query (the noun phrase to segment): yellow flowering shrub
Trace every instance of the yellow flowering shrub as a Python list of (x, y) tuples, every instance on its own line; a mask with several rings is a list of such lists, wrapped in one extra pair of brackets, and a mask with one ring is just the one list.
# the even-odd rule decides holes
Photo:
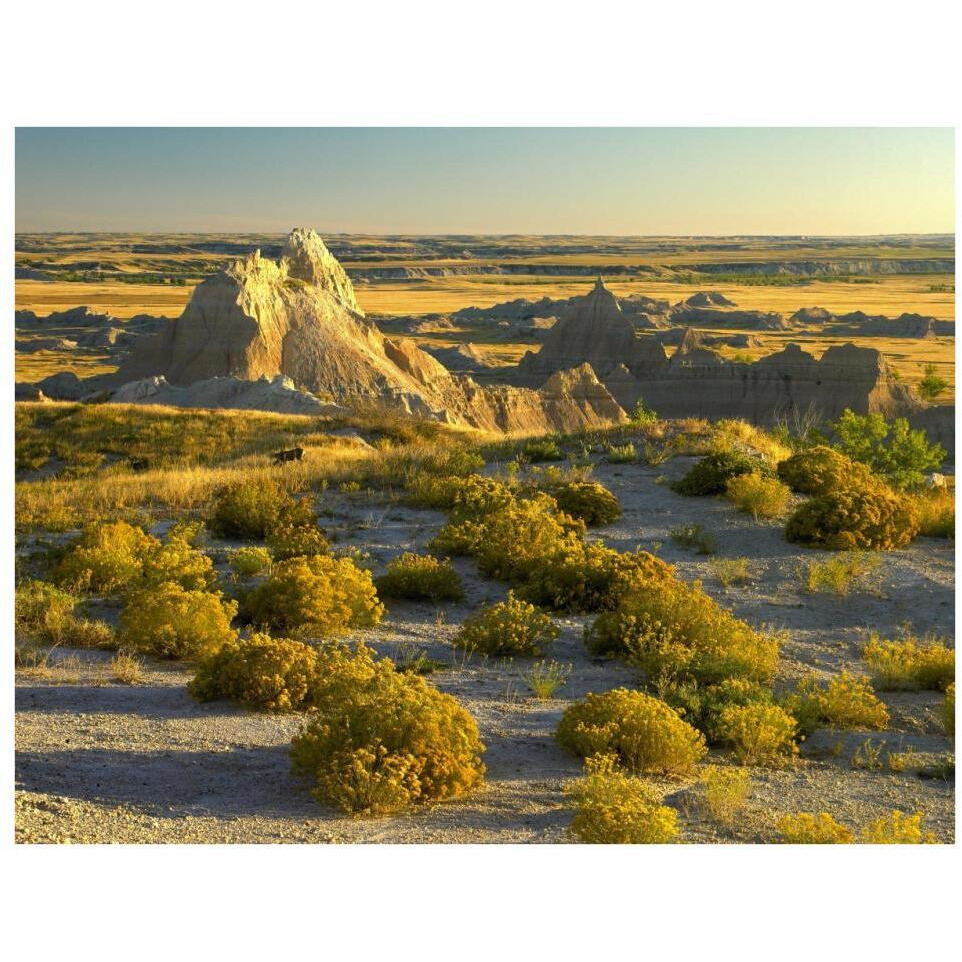
[(599, 694), (591, 694), (569, 706), (564, 713), (557, 729), (558, 742), (566, 749), (585, 758), (599, 754), (616, 756), (627, 769), (635, 773), (684, 774), (691, 770), (707, 751), (704, 737), (661, 700), (641, 692), (621, 688)]
[(401, 810), (423, 802), (453, 798), (474, 789), (483, 782), (484, 768), (481, 758), (484, 748), (474, 719), (453, 696), (439, 692), (418, 675), (397, 672), (388, 658), (375, 661), (370, 650), (362, 646), (355, 653), (340, 645), (327, 645), (318, 651), (318, 664), (310, 697), (315, 710), (292, 741), (291, 752), (294, 773), (313, 782), (315, 797), (349, 812), (377, 815)]
[(944, 690), (955, 678), (954, 650), (941, 641), (933, 639), (925, 641), (911, 637), (897, 641), (884, 641), (877, 634), (872, 636), (864, 648), (862, 654), (872, 672), (874, 683), (882, 690)]
[(776, 479), (764, 476), (756, 471), (750, 473), (737, 475), (729, 480), (726, 487), (726, 496), (739, 511), (751, 514), (757, 520), (761, 518), (780, 518), (786, 513), (791, 491), (786, 485)]
[(675, 809), (661, 804), (659, 795), (641, 779), (626, 774), (618, 769), (614, 758), (602, 756), (587, 759), (585, 776), (566, 788), (566, 793), (575, 803), (575, 814), (569, 831), (581, 841), (590, 844), (658, 844), (672, 842), (678, 834), (678, 818)]
[(732, 677), (741, 677), (757, 681), (767, 681), (773, 674), (778, 660), (778, 642), (773, 636), (753, 629), (704, 593), (698, 583), (688, 584), (674, 578), (658, 578), (634, 583), (613, 611), (603, 611), (586, 630), (585, 643), (594, 654), (625, 654), (650, 682), (689, 678), (708, 684)]
[(799, 506), (788, 519), (785, 530), (787, 541), (834, 550), (872, 549), (887, 550), (903, 547), (912, 541), (919, 529), (919, 518), (910, 499), (896, 493), (881, 483), (839, 488), (817, 496)]
[(447, 559), (440, 560), (432, 556), (406, 552), (388, 563), (386, 572), (374, 580), (379, 596), (389, 598), (422, 599), (431, 601), (460, 600), (465, 596), (460, 576)]
[(164, 658), (194, 659), (210, 655), (238, 634), (230, 625), (237, 611), (237, 603), (223, 600), (220, 594), (201, 591), (188, 591), (175, 582), (165, 582), (158, 585), (141, 589), (131, 593), (121, 614), (117, 637), (122, 646)]
[(589, 526), (606, 525), (618, 519), (622, 513), (621, 505), (616, 496), (598, 482), (580, 481), (573, 481), (550, 486), (547, 490), (555, 500), (562, 511), (571, 517), (582, 521)]
[(518, 598), (509, 592), (508, 599), (502, 602), (486, 605), (466, 619), (461, 629), (452, 641), (455, 646), (468, 650), (496, 656), (521, 656), (536, 657), (542, 655), (547, 647), (558, 637), (559, 629), (552, 619), (532, 605)]
[(169, 538), (166, 543), (157, 546), (148, 552), (143, 562), (142, 579), (137, 583), (138, 587), (159, 585), (165, 582), (175, 582), (187, 590), (210, 590), (216, 584), (217, 576), (211, 558), (201, 551), (195, 548), (183, 537), (174, 536)]
[(800, 682), (795, 692), (784, 699), (784, 708), (797, 719), (801, 734), (809, 734), (819, 727), (831, 727), (845, 729), (859, 729), (884, 730), (889, 722), (889, 714), (885, 705), (875, 694), (867, 677), (853, 675), (844, 671), (822, 686), (813, 674)]
[(855, 842), (853, 833), (845, 826), (839, 823), (828, 813), (798, 813), (783, 816), (777, 823), (782, 842), (789, 844), (850, 844)]
[(890, 815), (881, 817), (869, 823), (861, 829), (861, 841), (866, 844), (929, 844), (937, 842), (934, 834), (923, 829), (921, 813), (907, 815), (898, 810), (893, 810)]
[(318, 659), (314, 648), (300, 641), (256, 633), (247, 639), (235, 638), (226, 642), (216, 651), (201, 661), (187, 691), (201, 702), (227, 698), (251, 708), (269, 711), (300, 711), (309, 705)]
[(875, 484), (876, 479), (867, 465), (855, 461), (833, 448), (823, 445), (819, 445), (798, 452), (777, 465), (777, 476), (793, 490), (802, 493), (820, 495), (842, 488)]
[(782, 708), (776, 705), (757, 702), (745, 705), (730, 705), (723, 709), (718, 717), (717, 728), (719, 740), (729, 745), (742, 765), (783, 764), (797, 752), (795, 740), (797, 726), (795, 719)]
[(269, 572), (273, 562), (271, 554), (267, 548), (259, 546), (246, 546), (231, 551), (229, 557), (229, 564), (235, 575), (240, 578), (248, 578)]
[(698, 794), (700, 806), (709, 817), (725, 825), (732, 826), (737, 815), (745, 806), (751, 789), (751, 774), (746, 768), (724, 767), (717, 765), (707, 765), (704, 770), (698, 784)]
[(259, 478), (255, 480), (245, 480), (224, 486), (216, 492), (207, 523), (209, 530), (217, 537), (228, 539), (263, 540), (278, 520), (283, 509), (293, 507), (294, 499), (275, 482), (268, 479)]
[(104, 594), (108, 594), (128, 587), (141, 577), (145, 559), (160, 546), (160, 541), (140, 529), (122, 521), (110, 522), (96, 522), (87, 526), (68, 550), (57, 566), (54, 573), (55, 580), (62, 585)]
[(18, 644), (74, 647), (115, 648), (114, 630), (104, 622), (92, 620), (76, 615), (79, 599), (70, 593), (52, 584), (37, 580), (29, 580), (17, 585), (15, 591), (15, 637)]
[(334, 558), (328, 554), (309, 557), (295, 557), (274, 565), (267, 579), (247, 594), (244, 600), (245, 612), (254, 624), (293, 635), (323, 637), (335, 634), (349, 627), (372, 627), (380, 621), (384, 609), (378, 598), (370, 573), (359, 568), (349, 558)]
[(298, 501), (291, 501), (281, 505), (274, 521), (269, 524), (266, 534), (266, 542), (274, 560), (280, 561), (299, 556), (311, 556), (325, 553), (329, 547), (329, 542), (317, 524), (317, 520), (310, 502), (305, 499)]

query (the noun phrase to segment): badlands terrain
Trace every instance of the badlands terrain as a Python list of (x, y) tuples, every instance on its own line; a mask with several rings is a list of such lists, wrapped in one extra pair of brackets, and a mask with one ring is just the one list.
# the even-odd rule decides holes
[[(598, 839), (571, 829), (584, 810), (583, 759), (556, 733), (589, 694), (624, 688), (665, 702), (704, 744), (693, 764), (627, 764), (627, 773), (584, 783), (633, 793), (675, 828), (657, 841), (768, 842), (796, 840), (783, 819), (828, 813), (854, 841), (899, 834), (896, 811), (920, 818), (921, 839), (954, 841), (954, 749), (945, 691), (954, 661), (954, 238), (325, 238), (297, 229), (288, 236), (26, 235), (17, 238), (17, 527), (18, 531), (17, 838), (25, 842), (555, 842)], [(433, 797), (426, 776), (407, 801), (350, 806), (291, 767), (290, 744), (322, 709), (309, 698), (270, 712), (235, 690), (203, 701), (189, 685), (210, 653), (162, 646), (163, 623), (137, 633), (136, 616), (155, 609), (161, 556), (194, 602), (239, 605), (223, 632), (246, 639), (259, 627), (313, 646), (334, 635), (391, 659), (402, 675), (455, 698), (478, 726), (485, 776)], [(665, 592), (686, 591), (718, 635), (744, 637), (764, 667), (677, 666), (588, 643), (607, 611), (626, 615), (629, 595), (582, 596), (551, 566), (576, 558), (564, 578), (584, 579), (591, 559), (666, 572)], [(373, 578), (384, 612), (323, 630), (270, 613), (270, 593), (293, 560), (317, 553)], [(817, 547), (791, 520), (822, 495), (779, 466), (827, 443), (845, 466), (843, 493), (867, 470), (857, 494), (885, 504), (889, 527)], [(481, 609), (509, 601), (509, 589), (538, 602), (557, 637), (536, 653), (466, 647), (462, 630)], [(846, 411), (921, 430), (942, 452), (895, 463), (882, 440), (867, 453), (841, 427)], [(459, 589), (440, 594), (383, 580), (404, 553), (443, 559)], [(722, 733), (703, 700), (739, 689), (730, 707), (794, 727), (765, 748), (770, 729)], [(488, 556), (501, 510), (533, 513), (511, 553), (531, 557), (529, 569)], [(286, 529), (224, 525), (225, 505), (252, 505), (299, 518)], [(939, 661), (938, 677), (882, 670), (877, 649)], [(734, 471), (709, 491), (686, 490), (682, 479), (716, 457)], [(585, 492), (618, 509), (597, 517), (565, 513), (564, 492)], [(486, 484), (501, 509), (470, 516), (466, 504)], [(473, 546), (450, 540), (457, 522), (490, 526)], [(746, 473), (765, 498), (749, 504), (730, 481)], [(692, 647), (698, 626), (673, 626)]]

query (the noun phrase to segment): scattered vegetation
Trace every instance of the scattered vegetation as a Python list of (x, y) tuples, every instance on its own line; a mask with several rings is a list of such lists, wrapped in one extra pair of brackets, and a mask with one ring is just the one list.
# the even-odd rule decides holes
[(362, 646), (354, 652), (336, 643), (320, 649), (312, 696), (314, 712), (292, 741), (291, 752), (294, 773), (312, 781), (316, 797), (350, 812), (378, 815), (402, 810), (419, 803), (454, 798), (480, 785), (485, 769), (480, 759), (484, 750), (475, 721), (454, 697), (439, 692), (418, 675), (396, 671), (389, 659), (375, 660), (370, 650)]
[(872, 821), (862, 828), (861, 841), (865, 844), (919, 844), (932, 843), (936, 841), (934, 834), (923, 829), (921, 813), (907, 815), (895, 809), (891, 814)]
[(26, 659), (28, 650), (49, 649), (57, 646), (108, 649), (116, 647), (113, 630), (104, 622), (87, 619), (77, 613), (80, 603), (76, 596), (52, 584), (37, 580), (28, 580), (17, 585), (15, 593), (15, 636), (19, 659)]
[(737, 816), (745, 807), (751, 789), (751, 776), (749, 771), (743, 768), (709, 765), (705, 769), (699, 781), (698, 789), (700, 806), (710, 818), (726, 826), (732, 826)]
[(830, 593), (842, 597), (847, 597), (858, 583), (877, 570), (881, 563), (878, 557), (863, 551), (856, 550), (821, 561), (814, 560), (803, 563), (797, 569), (799, 580), (804, 591), (811, 593)]
[(297, 636), (324, 637), (334, 635), (350, 627), (372, 627), (380, 621), (384, 609), (378, 598), (370, 573), (357, 567), (351, 559), (319, 555), (310, 557), (297, 557), (275, 564), (265, 581), (245, 595), (244, 612), (254, 624), (268, 629)]
[(751, 560), (745, 557), (729, 559), (712, 559), (709, 564), (712, 571), (719, 582), (725, 587), (746, 585), (754, 582), (756, 578), (756, 567)]
[(944, 699), (941, 708), (941, 718), (943, 729), (948, 736), (954, 738), (955, 730), (955, 683), (953, 682), (947, 686)]
[(787, 510), (790, 494), (788, 486), (774, 478), (768, 477), (756, 472), (736, 475), (727, 482), (726, 495), (738, 510), (752, 515), (755, 520), (777, 518), (783, 517)]
[(454, 639), (453, 644), (467, 650), (495, 656), (515, 656), (536, 657), (541, 655), (559, 635), (559, 629), (552, 619), (532, 605), (510, 594), (506, 601), (483, 606), (479, 611), (469, 616)]
[(785, 708), (797, 720), (801, 734), (808, 734), (820, 727), (831, 727), (843, 729), (859, 729), (884, 730), (889, 724), (889, 713), (884, 704), (875, 694), (867, 678), (855, 676), (844, 671), (822, 686), (812, 674), (801, 681), (795, 692), (785, 699)]
[(552, 699), (560, 688), (564, 686), (573, 668), (572, 664), (562, 664), (553, 661), (536, 661), (522, 677), (535, 698), (543, 700)]
[(531, 463), (563, 460), (564, 455), (556, 439), (546, 437), (541, 439), (531, 440), (525, 443), (522, 449), (524, 459)]
[(949, 647), (944, 640), (936, 638), (919, 639), (911, 635), (901, 640), (885, 641), (877, 634), (873, 634), (863, 649), (862, 655), (871, 670), (875, 686), (882, 690), (944, 690), (953, 682), (955, 675), (954, 649)]
[(724, 493), (730, 480), (738, 475), (765, 472), (766, 468), (761, 460), (735, 451), (723, 451), (710, 454), (703, 458), (692, 467), (686, 475), (671, 485), (672, 490), (680, 494), (690, 496), (706, 496)]
[(600, 694), (592, 694), (566, 708), (558, 727), (557, 736), (562, 746), (575, 754), (588, 758), (594, 755), (614, 755), (629, 771), (637, 773), (684, 774), (691, 770), (707, 751), (704, 738), (663, 701), (641, 692), (621, 688)]
[(273, 638), (266, 634), (256, 633), (247, 639), (235, 638), (226, 642), (217, 650), (200, 662), (195, 676), (188, 686), (189, 693), (200, 701), (229, 699), (250, 708), (268, 711), (296, 711), (309, 706), (318, 663), (315, 648), (302, 642), (285, 638)]
[(164, 583), (141, 589), (131, 594), (121, 614), (117, 638), (124, 647), (163, 658), (180, 659), (196, 659), (216, 652), (221, 646), (235, 638), (237, 633), (230, 624), (237, 611), (236, 602), (223, 600), (219, 593), (185, 589), (175, 582)]
[(448, 600), (457, 601), (463, 599), (464, 591), (461, 579), (449, 560), (406, 552), (388, 563), (386, 572), (375, 580), (375, 585), (380, 596), (387, 598), (396, 598), (437, 601)]
[(797, 732), (796, 720), (778, 705), (755, 702), (744, 705), (729, 705), (720, 712), (717, 724), (718, 739), (728, 745), (742, 765), (783, 764), (796, 753), (795, 739)]
[(617, 768), (616, 760), (610, 757), (600, 756), (586, 760), (585, 776), (568, 787), (566, 792), (575, 804), (575, 815), (570, 828), (571, 833), (583, 842), (595, 844), (661, 844), (673, 841), (678, 834), (677, 814), (674, 809), (664, 805), (655, 791), (641, 779), (624, 773)]
[(139, 659), (129, 653), (119, 652), (107, 663), (107, 669), (113, 679), (121, 684), (134, 685), (143, 683), (143, 665)]
[(705, 530), (701, 524), (694, 523), (674, 527), (669, 530), (669, 535), (674, 543), (682, 547), (694, 549), (698, 554), (706, 555), (713, 554), (718, 548), (718, 537), (713, 533)]
[(614, 464), (622, 464), (633, 463), (638, 460), (638, 455), (635, 446), (632, 442), (627, 442), (621, 445), (613, 445), (608, 448), (607, 455), (608, 462)]
[(829, 814), (824, 812), (819, 814), (801, 813), (786, 815), (779, 819), (778, 826), (782, 842), (790, 844), (851, 844), (856, 840), (850, 829), (840, 824)]

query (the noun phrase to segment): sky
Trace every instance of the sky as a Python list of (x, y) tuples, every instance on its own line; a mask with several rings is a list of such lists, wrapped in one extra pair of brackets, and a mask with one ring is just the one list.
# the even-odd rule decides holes
[(951, 128), (513, 128), (18, 128), (16, 136), (16, 225), (17, 231), (282, 232), (297, 224), (326, 233), (676, 235), (954, 233), (954, 136)]

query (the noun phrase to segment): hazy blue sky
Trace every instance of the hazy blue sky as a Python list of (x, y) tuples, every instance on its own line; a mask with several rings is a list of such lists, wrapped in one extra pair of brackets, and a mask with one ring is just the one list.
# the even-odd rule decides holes
[(283, 231), (298, 223), (327, 232), (418, 233), (773, 234), (857, 234), (954, 231), (953, 132), (947, 128), (304, 128), (21, 128), (16, 135), (16, 222), (18, 230)]

